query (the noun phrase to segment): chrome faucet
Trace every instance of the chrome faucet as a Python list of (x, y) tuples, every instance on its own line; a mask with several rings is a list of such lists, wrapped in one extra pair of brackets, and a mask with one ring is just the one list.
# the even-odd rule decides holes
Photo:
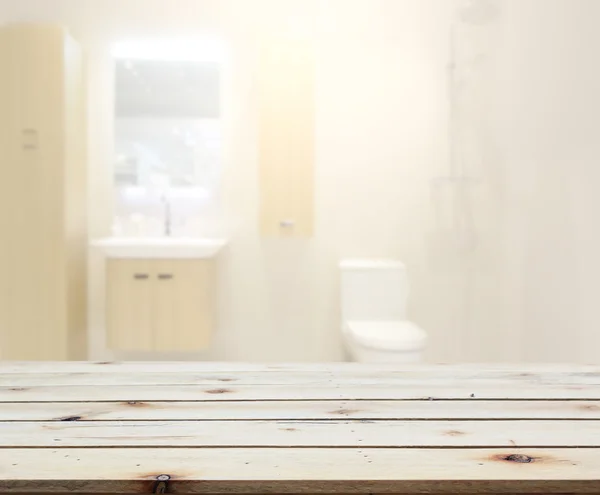
[(161, 200), (164, 206), (164, 236), (171, 236), (171, 209), (170, 204), (165, 193), (161, 196)]

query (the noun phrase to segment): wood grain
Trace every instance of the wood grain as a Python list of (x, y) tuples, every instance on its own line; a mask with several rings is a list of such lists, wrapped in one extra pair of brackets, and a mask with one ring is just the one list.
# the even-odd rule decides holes
[(445, 493), (551, 494), (599, 493), (600, 489), (600, 374), (597, 367), (431, 366), (383, 367), (339, 364), (311, 365), (296, 364), (162, 363), (101, 364), (97, 363), (0, 363), (0, 493), (151, 493), (158, 475), (169, 474), (168, 493), (298, 494), (302, 493), (439, 494)]
[[(385, 373), (352, 369), (347, 371), (333, 372), (304, 371), (288, 372), (279, 370), (264, 372), (188, 372), (116, 371), (101, 373), (90, 372), (46, 373), (12, 373), (0, 374), (0, 386), (18, 386), (22, 387), (66, 385), (70, 386), (123, 385), (216, 385), (224, 383), (231, 383), (237, 386), (250, 385), (305, 385), (334, 386), (343, 385), (412, 386), (427, 383), (446, 386), (467, 385), (501, 385), (517, 387), (546, 385), (557, 386), (565, 385), (576, 386), (600, 386), (600, 373), (522, 373), (458, 371), (444, 374), (438, 371), (390, 371)], [(149, 364), (149, 370), (154, 370), (153, 366)]]
[(193, 402), (130, 402), (44, 403), (0, 403), (0, 421), (58, 421), (64, 418), (79, 417), (85, 420), (102, 421), (171, 421), (194, 420), (296, 420), (358, 419), (431, 420), (447, 419), (451, 420), (538, 419), (559, 419), (563, 420), (600, 419), (600, 401), (403, 401), (305, 401)]
[[(600, 480), (597, 461), (600, 455), (597, 449), (269, 449), (95, 449), (0, 449), (0, 464), (3, 468), (0, 491), (9, 492), (40, 490), (47, 493), (70, 490), (80, 493), (116, 492), (137, 493), (149, 490), (158, 475), (167, 474), (171, 476), (170, 491), (174, 493), (333, 493), (337, 492), (416, 493), (468, 492), (535, 493), (597, 493)], [(534, 462), (522, 463), (505, 460), (514, 453), (531, 457)]]
[(447, 448), (498, 447), (600, 447), (600, 421), (493, 421), (448, 421), (296, 420), (264, 421), (197, 421), (103, 422), (74, 420), (59, 422), (33, 422), (20, 424), (18, 430), (12, 423), (0, 423), (0, 448), (15, 447), (158, 447), (290, 447), (375, 448), (432, 447)]
[(171, 386), (142, 385), (138, 386), (60, 386), (20, 387), (0, 387), (0, 402), (52, 402), (137, 401), (178, 401), (287, 400), (425, 400), (429, 398), (440, 400), (504, 400), (508, 399), (537, 400), (600, 400), (600, 387), (558, 386), (532, 386), (515, 387), (508, 385), (470, 384), (466, 387), (424, 383), (415, 385), (365, 386), (293, 386), (289, 385), (235, 386), (230, 385), (216, 386), (175, 385)]
[(430, 365), (416, 364), (385, 364), (381, 365), (344, 362), (318, 363), (258, 363), (236, 362), (182, 362), (150, 361), (112, 362), (63, 362), (43, 361), (39, 362), (19, 361), (2, 361), (0, 365), (0, 374), (25, 373), (92, 373), (96, 374), (113, 373), (121, 373), (125, 375), (131, 373), (231, 373), (284, 372), (292, 375), (298, 372), (354, 374), (358, 376), (364, 373), (376, 373), (383, 377), (391, 372), (400, 373), (412, 373), (425, 377), (436, 376), (441, 377), (453, 376), (457, 377), (486, 375), (491, 373), (500, 376), (528, 374), (550, 374), (556, 376), (579, 374), (600, 374), (600, 365), (526, 363), (522, 364), (480, 363)]

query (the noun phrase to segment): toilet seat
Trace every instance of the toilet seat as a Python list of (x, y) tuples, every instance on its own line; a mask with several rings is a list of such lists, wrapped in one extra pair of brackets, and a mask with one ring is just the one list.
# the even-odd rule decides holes
[(425, 348), (427, 336), (425, 331), (410, 321), (351, 321), (346, 323), (346, 330), (352, 337), (357, 344), (368, 348), (392, 351), (415, 351)]

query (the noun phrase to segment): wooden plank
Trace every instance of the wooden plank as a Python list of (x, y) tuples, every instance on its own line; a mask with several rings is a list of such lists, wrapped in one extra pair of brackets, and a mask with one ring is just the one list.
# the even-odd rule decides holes
[(279, 421), (189, 421), (175, 422), (161, 421), (139, 422), (52, 422), (0, 423), (0, 448), (43, 447), (166, 447), (325, 447), (340, 448), (421, 447), (462, 448), (485, 447), (600, 447), (600, 421), (408, 421), (371, 421), (357, 420), (301, 421), (283, 420)]
[[(173, 493), (334, 493), (339, 492), (366, 493), (456, 493), (460, 492), (521, 493), (597, 493), (600, 481), (598, 470), (600, 449), (300, 449), (0, 449), (0, 464), (2, 468), (0, 491), (10, 493), (29, 491), (95, 493), (105, 492), (138, 493), (150, 490), (157, 476), (164, 474), (171, 476), (169, 491)], [(532, 462), (516, 462), (511, 455), (528, 456)]]
[(466, 372), (478, 374), (492, 372), (516, 374), (527, 373), (595, 373), (600, 374), (600, 365), (543, 364), (539, 363), (516, 365), (508, 364), (473, 363), (453, 365), (390, 364), (376, 365), (343, 362), (333, 363), (277, 363), (271, 364), (261, 363), (225, 362), (145, 362), (141, 361), (131, 362), (60, 362), (44, 361), (40, 362), (4, 361), (0, 363), (0, 374), (15, 373), (55, 373), (59, 371), (65, 373), (198, 373), (295, 372), (302, 371), (324, 373), (348, 373), (352, 372), (385, 374), (391, 372), (435, 373), (439, 376)]
[(165, 386), (66, 386), (26, 387), (0, 387), (0, 402), (62, 402), (125, 401), (204, 401), (265, 400), (425, 400), (429, 398), (440, 399), (485, 400), (525, 399), (544, 400), (596, 400), (600, 399), (600, 387), (567, 386), (512, 386), (469, 382), (466, 386), (437, 384), (425, 381), (414, 385), (370, 386), (311, 386), (295, 385), (233, 386), (227, 383), (217, 387), (187, 385)]
[(468, 386), (475, 384), (520, 386), (525, 385), (573, 385), (600, 386), (600, 373), (514, 373), (486, 371), (458, 370), (452, 373), (445, 374), (439, 371), (365, 371), (359, 369), (346, 372), (332, 373), (309, 371), (285, 372), (280, 371), (262, 372), (204, 372), (160, 373), (152, 372), (121, 372), (103, 373), (81, 372), (25, 373), (0, 373), (0, 386), (19, 387), (55, 386), (62, 385), (75, 386), (124, 385), (221, 385), (228, 382), (237, 386), (250, 385), (326, 385), (333, 386), (359, 383), (366, 386), (373, 385), (418, 385), (424, 382), (442, 385), (454, 385), (461, 384)]
[(176, 402), (150, 402), (130, 403), (124, 402), (104, 403), (100, 402), (82, 403), (0, 403), (0, 421), (50, 421), (76, 417), (92, 421), (151, 421), (168, 420), (172, 421), (217, 419), (224, 420), (260, 420), (305, 419), (321, 420), (347, 418), (352, 419), (398, 419), (402, 420), (421, 419), (489, 419), (600, 419), (600, 401), (493, 401), (477, 400), (472, 401), (320, 401)]

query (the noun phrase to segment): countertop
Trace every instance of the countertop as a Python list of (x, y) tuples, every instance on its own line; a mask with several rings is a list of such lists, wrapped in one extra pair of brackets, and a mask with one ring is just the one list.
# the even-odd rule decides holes
[(600, 367), (557, 365), (438, 365), (382, 366), (350, 364), (139, 363), (18, 363), (0, 362), (0, 492), (89, 493), (241, 493), (246, 494), (377, 493), (600, 493)]

